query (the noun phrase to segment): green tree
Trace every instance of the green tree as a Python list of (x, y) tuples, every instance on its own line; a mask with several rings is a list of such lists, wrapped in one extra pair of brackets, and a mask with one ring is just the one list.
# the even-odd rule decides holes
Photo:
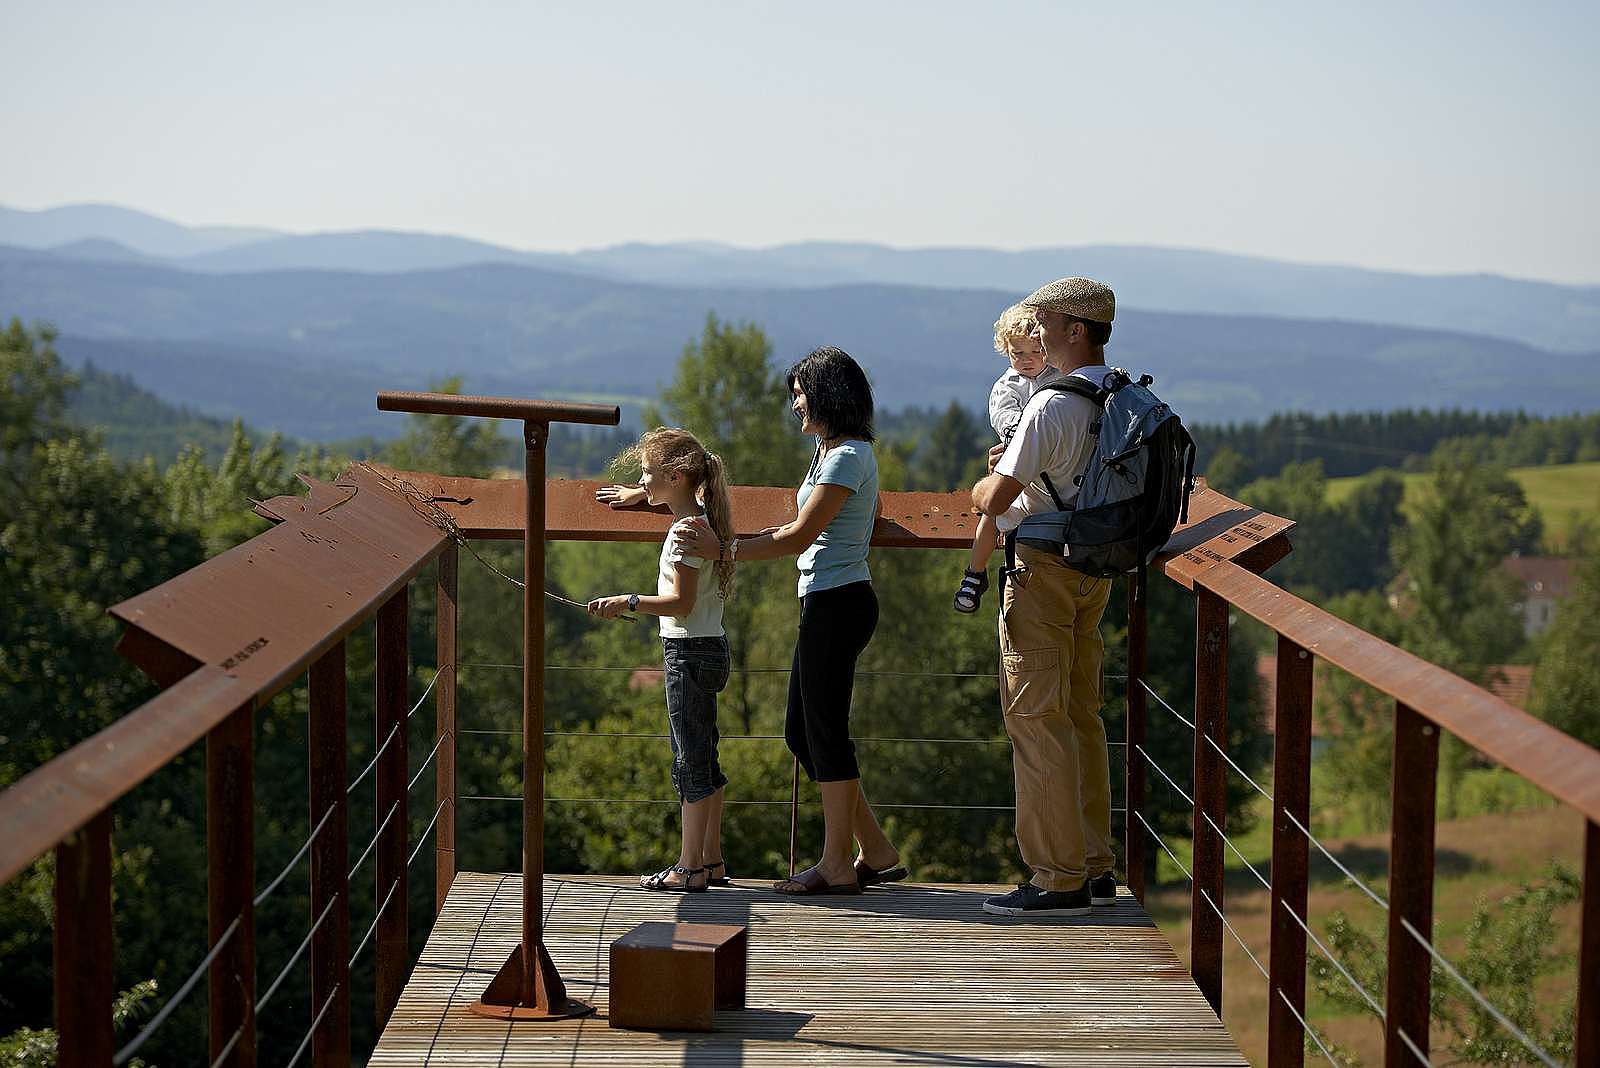
[(907, 488), (947, 492), (967, 489), (985, 473), (987, 447), (994, 439), (987, 429), (965, 408), (953, 401), (929, 428), (925, 439), (915, 453), (917, 465)]
[(700, 339), (686, 342), (673, 381), (663, 389), (659, 405), (647, 405), (642, 413), (646, 428), (664, 424), (678, 425), (696, 434), (707, 448), (722, 455), (729, 465), (730, 479), (749, 486), (784, 486), (798, 483), (796, 466), (804, 464), (804, 448), (792, 419), (782, 373), (771, 365), (772, 346), (761, 328), (751, 323), (732, 324), (709, 312)]
[(1490, 670), (1516, 653), (1523, 641), (1521, 621), (1513, 609), (1517, 595), (1513, 580), (1501, 568), (1502, 561), (1514, 551), (1538, 544), (1540, 520), (1528, 506), (1523, 489), (1502, 470), (1483, 466), (1470, 458), (1445, 454), (1435, 461), (1431, 482), (1416, 504), (1411, 522), (1396, 544), (1397, 559), (1407, 578), (1406, 646), (1418, 655), (1480, 684), (1488, 681)]
[(46, 324), (30, 330), (15, 316), (0, 334), (0, 467), (11, 480), (10, 492), (26, 491), (23, 471), (32, 467), (34, 450), (47, 441), (61, 437), (67, 431), (63, 417), (67, 398), (77, 379), (64, 371), (53, 345), (57, 333)]
[(1210, 456), (1203, 471), (1208, 486), (1226, 495), (1231, 495), (1246, 481), (1248, 469), (1247, 461), (1236, 449), (1229, 445), (1223, 445)]
[(1594, 552), (1580, 562), (1575, 588), (1570, 597), (1559, 606), (1553, 623), (1541, 638), (1533, 682), (1532, 712), (1555, 726), (1591, 746), (1600, 747), (1600, 649), (1600, 552)]
[[(1431, 482), (1417, 503), (1405, 533), (1396, 543), (1396, 558), (1407, 580), (1401, 630), (1406, 649), (1481, 686), (1490, 682), (1497, 666), (1507, 662), (1524, 646), (1521, 618), (1514, 610), (1517, 596), (1514, 580), (1500, 565), (1511, 552), (1539, 543), (1539, 517), (1528, 506), (1524, 492), (1503, 470), (1484, 466), (1463, 452), (1443, 450), (1435, 458)], [(1460, 740), (1447, 733), (1439, 755), (1444, 817), (1455, 817), (1456, 793), (1471, 752)]]
[(1286, 465), (1278, 476), (1249, 483), (1239, 494), (1240, 499), (1269, 512), (1294, 519), (1298, 525), (1292, 537), (1295, 551), (1275, 569), (1275, 580), (1314, 602), (1345, 592), (1383, 587), (1393, 576), (1391, 537), (1404, 526), (1399, 509), (1404, 490), (1402, 481), (1392, 473), (1379, 473), (1360, 485), (1350, 498), (1336, 505), (1327, 500), (1327, 484), (1320, 459)]

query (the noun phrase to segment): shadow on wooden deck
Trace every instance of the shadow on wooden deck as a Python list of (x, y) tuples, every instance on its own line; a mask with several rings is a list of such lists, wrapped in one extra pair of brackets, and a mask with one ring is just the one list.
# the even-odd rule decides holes
[[(1087, 916), (1020, 920), (983, 913), (981, 901), (1000, 887), (898, 885), (853, 896), (792, 899), (773, 894), (766, 881), (736, 880), (735, 886), (695, 895), (663, 895), (639, 890), (634, 876), (551, 876), (546, 883), (546, 942), (573, 996), (594, 1003), (598, 1014), (582, 1020), (508, 1024), (471, 1015), (467, 1010), (518, 939), (519, 876), (462, 873), (455, 884), (370, 1065), (490, 1066), (605, 1064), (709, 1066), (804, 1064), (983, 1066), (1037, 1065), (1121, 1066), (1128, 1065), (1242, 1066), (1247, 1063), (1144, 911), (1128, 894)], [(611, 1030), (606, 1024), (609, 943), (638, 923), (664, 921), (748, 924), (750, 951), (747, 1009), (719, 1012), (711, 1035)]]

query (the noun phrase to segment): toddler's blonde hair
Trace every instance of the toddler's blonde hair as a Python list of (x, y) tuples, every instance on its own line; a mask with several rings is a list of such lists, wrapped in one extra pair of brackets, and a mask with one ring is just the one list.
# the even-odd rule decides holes
[(994, 348), (1002, 356), (1009, 355), (1008, 341), (1013, 338), (1029, 336), (1037, 323), (1034, 309), (1019, 303), (1008, 307), (994, 324)]

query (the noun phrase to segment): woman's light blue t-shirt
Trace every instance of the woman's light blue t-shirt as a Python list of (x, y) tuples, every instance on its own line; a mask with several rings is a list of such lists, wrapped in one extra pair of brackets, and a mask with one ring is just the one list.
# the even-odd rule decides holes
[(811, 467), (797, 493), (797, 504), (802, 508), (817, 484), (833, 484), (843, 486), (851, 491), (840, 511), (813, 543), (798, 558), (800, 595), (871, 579), (867, 561), (868, 548), (877, 515), (878, 475), (875, 455), (869, 442), (847, 439), (834, 446), (819, 458), (814, 455)]

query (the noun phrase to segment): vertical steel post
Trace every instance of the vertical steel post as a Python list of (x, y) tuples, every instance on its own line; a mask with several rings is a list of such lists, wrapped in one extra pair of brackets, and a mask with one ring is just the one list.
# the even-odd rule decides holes
[(1578, 956), (1577, 1011), (1574, 1064), (1581, 1066), (1600, 1066), (1600, 825), (1593, 821), (1586, 821), (1582, 896), (1580, 910), (1580, 943)]
[(1222, 1011), (1223, 964), (1222, 957), (1224, 928), (1222, 921), (1224, 872), (1222, 831), (1225, 827), (1226, 790), (1225, 765), (1218, 751), (1207, 743), (1207, 738), (1226, 748), (1228, 632), (1228, 604), (1220, 596), (1196, 586), (1196, 671), (1194, 760), (1193, 881), (1191, 896), (1191, 975), (1219, 1018)]
[(332, 908), (312, 938), (310, 971), (312, 996), (308, 1014), (313, 1020), (332, 996), (333, 1001), (312, 1039), (312, 1062), (315, 1068), (348, 1068), (350, 1061), (349, 935), (347, 761), (347, 667), (345, 642), (341, 640), (312, 664), (309, 674), (308, 743), (309, 816), (312, 829), (327, 819), (310, 852), (310, 923), (314, 923)]
[(237, 928), (208, 971), (210, 1060), (217, 1061), (231, 1042), (234, 1046), (225, 1064), (239, 1068), (253, 1068), (257, 1058), (254, 1005), (256, 1000), (254, 898), (254, 822), (253, 701), (238, 708), (206, 735), (206, 749), (209, 941), (214, 946), (238, 920)]
[(524, 792), (523, 797), (523, 891), (522, 940), (470, 1011), (497, 1018), (556, 1019), (593, 1013), (593, 1007), (568, 997), (563, 981), (542, 940), (543, 895), (544, 737), (544, 616), (543, 599), (545, 563), (545, 452), (549, 431), (548, 424), (529, 419), (524, 422), (525, 477), (523, 709)]
[(800, 767), (797, 756), (793, 761), (792, 767), (790, 804), (791, 810), (791, 825), (789, 839), (789, 870), (788, 875), (791, 879), (795, 876), (797, 864), (797, 841), (799, 777)]
[(1306, 936), (1294, 917), (1305, 920), (1307, 908), (1309, 842), (1294, 820), (1309, 828), (1311, 730), (1313, 695), (1313, 661), (1308, 651), (1280, 634), (1277, 645), (1271, 877), (1268, 1068), (1300, 1068), (1304, 1065), (1305, 1033), (1296, 1013), (1305, 1014)]
[(375, 773), (376, 804), (374, 814), (379, 837), (375, 852), (376, 951), (377, 955), (375, 1008), (379, 1030), (386, 1025), (402, 992), (409, 961), (407, 933), (407, 773), (408, 589), (402, 586), (378, 611), (376, 633), (376, 741), (380, 747), (393, 731), (388, 750), (379, 758)]
[(53, 956), (55, 1014), (59, 1064), (111, 1068), (114, 1054), (112, 1011), (113, 997), (113, 927), (110, 836), (113, 816), (106, 809), (55, 847), (56, 870), (54, 892), (55, 915)]
[(1142, 568), (1127, 579), (1127, 604), (1128, 608), (1125, 746), (1125, 860), (1127, 884), (1131, 892), (1142, 904), (1145, 899), (1146, 871), (1146, 828), (1140, 818), (1144, 815), (1146, 796), (1146, 769), (1142, 752), (1146, 744), (1147, 704), (1144, 682), (1147, 666), (1147, 596), (1146, 571)]
[(436, 684), (436, 717), (435, 740), (438, 745), (435, 769), (436, 795), (435, 804), (439, 811), (435, 834), (436, 887), (435, 916), (441, 913), (456, 872), (456, 689), (458, 569), (458, 548), (451, 543), (440, 556), (438, 562), (436, 631), (437, 664), (440, 674)]
[(1415, 1052), (1408, 1047), (1400, 1032), (1425, 1056), (1429, 1052), (1431, 957), (1405, 924), (1423, 938), (1431, 940), (1435, 859), (1436, 787), (1440, 738), (1437, 726), (1405, 704), (1396, 701), (1393, 749), (1387, 988), (1385, 1023), (1385, 1068), (1397, 1068), (1416, 1064)]

